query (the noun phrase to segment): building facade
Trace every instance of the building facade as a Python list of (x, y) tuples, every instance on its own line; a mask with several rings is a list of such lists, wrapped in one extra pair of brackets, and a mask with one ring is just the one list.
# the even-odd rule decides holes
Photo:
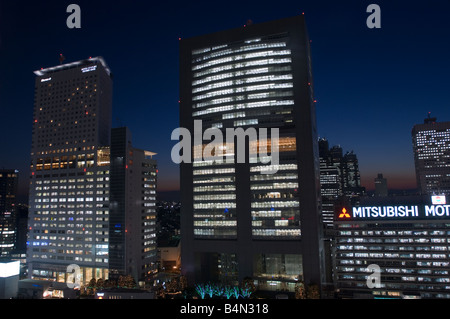
[(122, 275), (131, 275), (136, 282), (148, 279), (154, 274), (157, 268), (156, 217), (156, 201), (157, 163), (153, 157), (156, 153), (134, 148), (131, 141), (131, 134), (127, 127), (112, 129), (111, 140), (110, 206), (109, 253), (110, 277), (115, 280)]
[[(332, 229), (334, 218), (334, 206), (336, 201), (343, 195), (342, 174), (342, 169), (341, 165), (342, 159), (342, 152), (338, 153), (330, 151), (328, 139), (320, 138), (319, 143), (320, 171), (321, 197), (322, 206), (321, 215), (324, 228)], [(337, 148), (334, 146), (333, 150)]]
[(450, 194), (450, 122), (437, 122), (435, 118), (428, 117), (423, 124), (418, 124), (413, 127), (412, 132), (412, 138), (415, 166), (417, 185), (421, 193), (430, 195), (435, 194)]
[(364, 198), (359, 206), (343, 205), (336, 210), (335, 221), (336, 232), (334, 273), (339, 298), (450, 298), (450, 245), (450, 207), (443, 198), (397, 196), (393, 197)]
[(388, 196), (388, 190), (387, 179), (383, 177), (383, 173), (382, 175), (380, 172), (374, 180), (375, 190), (375, 196)]
[(18, 233), (17, 224), (17, 219), (18, 205), (16, 197), (17, 197), (18, 179), (18, 171), (16, 170), (1, 169), (0, 172), (0, 257), (11, 257), (11, 254), (17, 246)]
[[(244, 163), (239, 161), (239, 142), (237, 138), (217, 143), (215, 151), (223, 155), (223, 160), (216, 158), (209, 160), (201, 156), (208, 142), (193, 140), (192, 162), (181, 162), (181, 229), (182, 269), (190, 283), (212, 281), (227, 283), (239, 283), (246, 277), (252, 277), (261, 289), (285, 289), (293, 291), (296, 282), (301, 279), (307, 284), (321, 284), (323, 274), (321, 245), (319, 165), (310, 48), (303, 15), (281, 20), (256, 24), (180, 41), (180, 125), (195, 134), (195, 120), (201, 120), (202, 129), (218, 129), (224, 136), (231, 130), (241, 129), (245, 132), (264, 128), (271, 132), (274, 127), (279, 130), (279, 138), (276, 146), (272, 135), (267, 135), (268, 140), (247, 138)], [(277, 146), (279, 162), (273, 165)], [(256, 157), (255, 163), (249, 160), (252, 156)], [(277, 173), (267, 174), (275, 169)]]
[(32, 279), (54, 280), (65, 282), (67, 265), (76, 264), (81, 268), (81, 282), (88, 282), (92, 277), (108, 279), (109, 201), (109, 147), (111, 126), (112, 74), (102, 57), (97, 57), (35, 71), (35, 96), (33, 117), (29, 209), (29, 231), (27, 257), (28, 267), (28, 276)]
[(361, 186), (361, 181), (359, 167), (359, 163), (356, 155), (353, 151), (344, 153), (342, 147), (336, 145), (329, 148), (329, 143), (327, 139), (321, 138), (319, 142), (320, 172), (321, 193), (322, 201), (322, 207), (321, 214), (324, 227), (329, 230), (333, 230), (334, 212), (334, 205), (342, 196), (348, 199), (353, 203), (357, 203), (360, 197), (365, 194), (365, 188)]

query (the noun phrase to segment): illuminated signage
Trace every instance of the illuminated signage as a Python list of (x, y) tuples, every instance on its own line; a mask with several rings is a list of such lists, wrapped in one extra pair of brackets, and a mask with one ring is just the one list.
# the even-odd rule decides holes
[(89, 72), (96, 70), (97, 66), (98, 65), (93, 65), (95, 66), (91, 66), (83, 68), (80, 70), (84, 73)]
[(450, 217), (450, 205), (443, 204), (441, 205), (409, 205), (387, 206), (368, 206), (352, 207), (351, 212), (351, 216), (348, 212), (348, 209), (344, 208), (337, 214), (338, 219), (350, 219), (354, 220), (363, 219), (406, 219), (410, 218), (412, 219), (429, 218)]
[(430, 206), (425, 206), (425, 215), (428, 216), (434, 216), (432, 217), (439, 216), (437, 217), (446, 216), (450, 216), (450, 205), (432, 205)]
[(378, 207), (374, 206), (372, 207), (353, 207), (353, 217), (368, 218), (399, 217), (418, 217), (418, 206), (388, 206)]
[(440, 195), (438, 196), (435, 195), (431, 196), (433, 206), (434, 205), (445, 205), (446, 203), (446, 197), (444, 195)]
[(349, 218), (351, 217), (349, 213), (348, 213), (346, 208), (342, 208), (341, 212), (338, 217), (339, 218)]
[(48, 78), (41, 79), (41, 82), (46, 82), (51, 80), (53, 78), (50, 77)]
[(20, 269), (20, 261), (12, 261), (14, 262), (0, 263), (0, 276), (1, 278), (5, 278), (13, 276), (19, 275)]

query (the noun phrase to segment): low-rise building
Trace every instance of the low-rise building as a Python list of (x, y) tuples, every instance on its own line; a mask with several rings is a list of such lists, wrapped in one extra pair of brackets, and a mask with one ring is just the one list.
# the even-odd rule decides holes
[(398, 196), (398, 197), (368, 198), (362, 200), (359, 206), (342, 205), (336, 209), (335, 220), (336, 234), (334, 246), (335, 262), (335, 270), (334, 277), (339, 297), (344, 298), (450, 298), (450, 207), (443, 196), (410, 197)]

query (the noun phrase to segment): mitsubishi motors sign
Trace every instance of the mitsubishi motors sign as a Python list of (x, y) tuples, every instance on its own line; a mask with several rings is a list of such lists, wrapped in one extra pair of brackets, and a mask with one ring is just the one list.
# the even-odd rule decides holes
[(429, 219), (438, 218), (442, 219), (450, 218), (450, 204), (446, 204), (445, 196), (441, 196), (437, 199), (433, 196), (431, 205), (421, 204), (423, 205), (396, 205), (374, 206), (367, 206), (341, 207), (336, 213), (336, 220), (361, 220), (365, 219), (392, 220), (417, 219)]

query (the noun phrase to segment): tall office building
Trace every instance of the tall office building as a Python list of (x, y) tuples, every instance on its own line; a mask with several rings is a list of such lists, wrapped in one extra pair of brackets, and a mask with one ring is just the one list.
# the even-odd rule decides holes
[(109, 202), (109, 148), (111, 128), (112, 73), (101, 56), (84, 60), (42, 69), (35, 71), (35, 94), (32, 135), (31, 166), (29, 206), (29, 233), (27, 257), (30, 278), (65, 281), (67, 266), (75, 263), (80, 267), (81, 283), (87, 282), (92, 278), (108, 278)]
[(383, 177), (383, 174), (379, 173), (377, 176), (374, 180), (375, 188), (375, 196), (388, 196), (388, 192), (387, 179)]
[(354, 152), (346, 152), (344, 155), (342, 147), (336, 145), (330, 148), (328, 140), (322, 137), (319, 141), (320, 171), (320, 175), (322, 202), (322, 216), (323, 224), (326, 228), (333, 229), (334, 214), (335, 214), (334, 206), (338, 199), (343, 196), (354, 203), (365, 193), (365, 188), (361, 186), (359, 166), (357, 157)]
[(325, 253), (326, 280), (325, 281), (330, 289), (334, 286), (333, 274), (335, 270), (334, 263), (334, 258), (333, 241), (335, 237), (334, 218), (336, 206), (343, 202), (358, 203), (360, 195), (363, 195), (365, 190), (360, 185), (360, 176), (358, 162), (356, 155), (352, 152), (343, 153), (342, 147), (335, 145), (330, 148), (328, 140), (322, 137), (319, 141), (320, 172), (321, 194), (321, 217), (324, 230), (324, 238), (323, 242)]
[[(190, 283), (213, 281), (232, 283), (240, 282), (246, 277), (251, 277), (261, 289), (285, 289), (293, 291), (296, 282), (301, 279), (308, 285), (320, 285), (323, 277), (323, 255), (319, 214), (320, 198), (319, 163), (309, 37), (308, 39), (303, 15), (275, 21), (255, 24), (180, 41), (180, 124), (194, 134), (194, 120), (202, 120), (203, 129), (220, 128), (225, 138), (228, 129), (240, 128), (244, 129), (279, 128), (279, 165), (271, 165), (275, 152), (267, 156), (262, 147), (265, 140), (250, 140), (246, 148), (246, 162), (238, 162), (238, 141), (219, 143), (218, 148), (227, 160), (200, 160), (193, 151), (193, 163), (181, 162), (181, 202), (182, 270)], [(202, 150), (209, 141), (204, 141), (202, 146), (193, 141), (193, 150)], [(250, 163), (249, 157), (258, 154), (256, 163)], [(264, 174), (275, 168), (276, 174)]]
[(115, 279), (122, 275), (130, 275), (137, 281), (144, 281), (150, 278), (157, 268), (156, 221), (156, 201), (157, 165), (156, 160), (152, 158), (156, 153), (132, 147), (131, 134), (126, 127), (112, 129), (111, 138), (110, 200), (109, 258), (110, 278)]
[(418, 124), (413, 127), (412, 132), (412, 139), (416, 174), (417, 186), (422, 194), (436, 195), (443, 194), (450, 194), (450, 122), (437, 122), (435, 118), (429, 117), (425, 119), (423, 124)]
[(5, 169), (1, 169), (0, 172), (0, 257), (10, 257), (12, 251), (16, 248), (17, 234), (17, 202), (18, 172), (17, 170)]
[(328, 140), (322, 137), (319, 141), (320, 175), (321, 193), (321, 217), (324, 228), (333, 228), (334, 212), (334, 207), (335, 203), (343, 194), (343, 187), (342, 178), (343, 174), (342, 169), (342, 148), (334, 146), (330, 149)]
[(356, 154), (352, 151), (346, 153), (343, 157), (343, 190), (345, 195), (356, 199), (360, 196), (365, 192), (365, 188), (361, 186), (361, 181), (359, 167), (359, 163)]

